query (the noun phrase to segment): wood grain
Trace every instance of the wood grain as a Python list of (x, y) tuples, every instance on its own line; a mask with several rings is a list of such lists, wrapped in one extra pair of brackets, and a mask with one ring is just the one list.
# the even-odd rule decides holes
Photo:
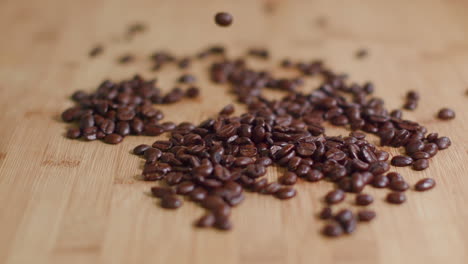
[[(468, 148), (468, 98), (465, 94), (468, 84), (468, 34), (467, 0), (374, 1), (370, 0), (328, 1), (272, 1), (220, 1), (210, 0), (188, 1), (160, 0), (119, 1), (105, 0), (63, 1), (55, 0), (0, 0), (0, 51), (0, 263), (200, 263), (250, 264), (311, 263), (468, 263), (468, 206)], [(63, 135), (66, 125), (58, 120), (60, 112), (71, 104), (67, 97), (76, 89), (93, 90), (104, 78), (125, 79), (138, 72), (147, 77), (154, 77), (145, 58), (154, 50), (168, 48), (178, 54), (190, 54), (212, 43), (226, 44), (231, 54), (239, 54), (251, 46), (266, 46), (272, 51), (274, 63), (285, 56), (304, 59), (322, 58), (333, 68), (350, 74), (355, 82), (374, 81), (377, 87), (377, 95), (385, 98), (389, 109), (400, 107), (406, 90), (413, 89), (422, 93), (419, 109), (404, 115), (425, 124), (429, 129), (451, 137), (454, 146), (433, 158), (427, 171), (419, 172), (397, 168), (412, 183), (424, 177), (434, 177), (439, 187), (427, 193), (408, 192), (408, 202), (401, 206), (391, 206), (382, 201), (386, 191), (367, 189), (378, 198), (373, 206), (379, 215), (375, 222), (360, 226), (355, 235), (336, 240), (325, 239), (318, 234), (321, 226), (315, 215), (321, 208), (320, 199), (329, 187), (327, 183), (310, 184), (299, 183), (297, 199), (282, 201), (248, 193), (247, 199), (233, 214), (235, 229), (228, 233), (192, 229), (192, 221), (203, 212), (189, 203), (179, 210), (170, 212), (159, 208), (146, 193), (152, 184), (135, 180), (142, 162), (128, 152), (136, 145), (155, 141), (149, 137), (130, 137), (118, 146), (67, 140)], [(197, 122), (216, 113), (221, 107), (233, 100), (224, 87), (216, 86), (201, 78), (202, 98), (162, 108), (168, 120)], [(149, 31), (129, 42), (121, 39), (125, 28), (135, 20), (149, 24)], [(233, 26), (228, 29), (215, 27), (212, 14), (221, 10), (231, 11), (235, 18)], [(443, 106), (450, 106), (459, 114), (454, 121), (445, 122), (434, 119), (436, 111)], [(116, 57), (129, 51), (134, 52), (138, 58), (135, 64), (118, 67)], [(158, 75), (164, 89), (170, 89), (176, 75), (171, 68)], [(99, 58), (89, 59), (86, 54), (97, 42), (105, 45), (105, 53)], [(356, 60), (354, 54), (360, 47), (369, 49), (368, 59)], [(205, 65), (193, 70), (204, 77)], [(342, 130), (329, 128), (331, 134), (346, 133)]]

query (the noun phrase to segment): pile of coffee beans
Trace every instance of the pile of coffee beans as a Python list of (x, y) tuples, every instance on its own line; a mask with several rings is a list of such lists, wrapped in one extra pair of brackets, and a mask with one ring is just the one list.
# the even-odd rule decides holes
[[(390, 171), (391, 166), (399, 167), (410, 166), (417, 171), (427, 169), (431, 158), (451, 145), (450, 139), (428, 131), (425, 127), (413, 121), (405, 120), (401, 109), (387, 110), (383, 99), (373, 96), (375, 86), (369, 82), (362, 84), (350, 82), (346, 74), (337, 73), (326, 67), (322, 61), (302, 62), (283, 58), (280, 67), (296, 74), (290, 78), (281, 78), (266, 70), (258, 70), (249, 66), (249, 58), (271, 59), (269, 51), (261, 48), (249, 49), (244, 57), (228, 59), (223, 46), (213, 46), (192, 56), (177, 57), (166, 50), (151, 54), (152, 69), (157, 71), (167, 64), (176, 64), (181, 71), (189, 68), (196, 59), (213, 58), (208, 75), (215, 84), (227, 86), (238, 102), (246, 105), (247, 111), (240, 115), (234, 115), (234, 106), (230, 104), (221, 109), (217, 115), (198, 124), (187, 122), (176, 124), (169, 122), (161, 123), (164, 114), (152, 105), (175, 103), (184, 97), (193, 98), (199, 95), (195, 76), (185, 73), (178, 78), (179, 83), (188, 87), (185, 91), (177, 87), (163, 96), (155, 80), (145, 80), (138, 76), (119, 83), (104, 81), (93, 94), (79, 91), (71, 96), (77, 105), (62, 113), (63, 121), (79, 124), (68, 130), (67, 137), (74, 139), (81, 138), (88, 140), (102, 139), (108, 144), (118, 144), (126, 135), (141, 135), (158, 136), (168, 131), (168, 140), (157, 140), (151, 145), (141, 144), (132, 151), (146, 160), (141, 177), (146, 181), (159, 181), (158, 185), (151, 188), (152, 195), (159, 199), (161, 207), (175, 210), (183, 205), (182, 195), (205, 209), (205, 214), (195, 221), (195, 226), (203, 228), (212, 227), (227, 231), (234, 226), (230, 219), (232, 209), (245, 200), (245, 191), (272, 196), (281, 200), (291, 199), (298, 194), (293, 185), (305, 182), (329, 181), (333, 187), (324, 197), (324, 207), (318, 216), (326, 222), (322, 231), (325, 236), (336, 237), (354, 232), (359, 224), (373, 220), (377, 216), (373, 210), (361, 209), (355, 212), (347, 208), (334, 212), (333, 207), (345, 200), (347, 196), (354, 195), (355, 205), (360, 208), (373, 204), (374, 198), (364, 191), (369, 188), (389, 189), (385, 200), (391, 204), (403, 204), (407, 199), (405, 192), (411, 188), (401, 174)], [(393, 156), (366, 140), (366, 133), (377, 135), (380, 145), (403, 149), (405, 154)], [(415, 110), (420, 98), (417, 92), (409, 91), (403, 106), (405, 110)], [(325, 123), (346, 128), (351, 132), (345, 136), (327, 136)], [(301, 91), (305, 78), (319, 78), (322, 82), (314, 91), (306, 93)], [(428, 191), (436, 185), (432, 178), (424, 178), (413, 187), (417, 191)], [(217, 13), (214, 21), (221, 26), (230, 26), (233, 17), (226, 13)], [(281, 176), (271, 182), (266, 176), (268, 167), (274, 167), (282, 172)], [(263, 92), (267, 89), (282, 91), (283, 97), (276, 100), (268, 99)], [(438, 114), (439, 119), (453, 119), (456, 113), (449, 109), (442, 109)], [(120, 63), (127, 63), (134, 59), (130, 54), (119, 58)], [(95, 56), (103, 51), (96, 48), (90, 55)], [(358, 57), (364, 57), (368, 53), (363, 50), (358, 53)], [(139, 27), (133, 31), (141, 32)]]
[(78, 126), (70, 127), (65, 135), (72, 139), (83, 139), (89, 141), (100, 139), (109, 144), (117, 144), (121, 142), (126, 135), (142, 135), (157, 136), (174, 128), (175, 124), (171, 122), (160, 123), (164, 116), (161, 111), (153, 107), (153, 104), (168, 104), (177, 102), (184, 97), (188, 97), (192, 98), (198, 96), (198, 88), (191, 87), (184, 91), (177, 87), (164, 95), (161, 93), (160, 89), (156, 87), (156, 80), (145, 80), (139, 76), (135, 76), (134, 78), (117, 83), (107, 80), (101, 83), (95, 92), (89, 94), (83, 91), (77, 91), (71, 97), (75, 101), (76, 105), (66, 110), (62, 114), (63, 121), (71, 123), (75, 122)]

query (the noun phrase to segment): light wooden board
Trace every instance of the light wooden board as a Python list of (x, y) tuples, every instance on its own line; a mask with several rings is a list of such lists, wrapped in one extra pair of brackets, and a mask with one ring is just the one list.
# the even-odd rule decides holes
[[(285, 1), (222, 1), (206, 0), (190, 1), (156, 0), (125, 1), (99, 0), (66, 1), (54, 0), (0, 0), (0, 242), (0, 263), (162, 263), (224, 264), (337, 263), (355, 264), (372, 263), (468, 263), (468, 235), (468, 153), (468, 98), (465, 94), (468, 84), (468, 2), (462, 0), (362, 1)], [(319, 233), (322, 223), (315, 217), (321, 206), (319, 200), (330, 187), (328, 183), (299, 183), (297, 199), (282, 201), (249, 193), (245, 202), (233, 212), (234, 230), (228, 233), (191, 228), (192, 221), (203, 212), (189, 202), (178, 211), (166, 211), (156, 206), (154, 200), (146, 195), (151, 183), (137, 181), (135, 177), (140, 171), (141, 161), (128, 152), (137, 144), (154, 142), (151, 137), (130, 137), (118, 146), (67, 140), (63, 135), (66, 125), (58, 120), (59, 113), (71, 104), (67, 97), (77, 89), (93, 90), (104, 78), (124, 79), (138, 72), (152, 78), (146, 56), (156, 49), (168, 48), (178, 54), (191, 54), (212, 43), (227, 44), (230, 54), (239, 54), (250, 46), (266, 46), (273, 52), (273, 62), (287, 56), (304, 59), (323, 58), (332, 68), (351, 74), (351, 79), (359, 82), (370, 80), (375, 82), (378, 96), (385, 97), (389, 109), (401, 106), (405, 92), (411, 88), (422, 93), (419, 109), (405, 115), (452, 139), (454, 145), (430, 161), (431, 168), (423, 172), (414, 172), (406, 168), (399, 170), (411, 184), (424, 177), (434, 177), (439, 187), (427, 193), (408, 192), (408, 202), (401, 206), (390, 206), (383, 201), (386, 190), (365, 189), (378, 198), (373, 207), (379, 215), (373, 223), (360, 226), (354, 235), (336, 240), (325, 239)], [(168, 120), (196, 122), (213, 115), (223, 106), (233, 100), (224, 87), (215, 86), (201, 77), (202, 99), (161, 107)], [(149, 31), (130, 42), (118, 41), (129, 24), (141, 20), (149, 25)], [(213, 14), (221, 10), (231, 11), (235, 18), (235, 24), (227, 29), (216, 27), (212, 20)], [(455, 121), (443, 122), (434, 118), (436, 110), (450, 105), (458, 114)], [(119, 66), (114, 62), (117, 56), (128, 51), (134, 52), (140, 59), (130, 66)], [(95, 43), (104, 43), (106, 50), (102, 57), (91, 60), (85, 55)], [(164, 89), (170, 89), (175, 76), (171, 68), (158, 74)], [(370, 56), (364, 60), (354, 59), (355, 50), (368, 47)], [(327, 22), (324, 27), (316, 26), (319, 17), (325, 17)], [(193, 70), (200, 76), (204, 76), (205, 65)], [(329, 129), (330, 133), (346, 133), (342, 130)]]

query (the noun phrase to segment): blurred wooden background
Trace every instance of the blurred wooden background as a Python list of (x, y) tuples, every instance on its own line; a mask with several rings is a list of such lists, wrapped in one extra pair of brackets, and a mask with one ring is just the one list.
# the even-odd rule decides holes
[[(468, 87), (468, 1), (458, 0), (375, 1), (371, 0), (323, 1), (250, 1), (98, 0), (0, 0), (0, 263), (161, 263), (224, 264), (341, 263), (351, 264), (376, 263), (467, 263), (468, 237), (468, 179), (468, 116), (468, 96), (464, 94)], [(412, 183), (424, 177), (434, 177), (439, 187), (426, 193), (408, 192), (408, 202), (401, 206), (391, 206), (382, 200), (387, 191), (366, 189), (378, 199), (373, 206), (378, 215), (374, 222), (360, 226), (354, 235), (335, 240), (324, 239), (319, 233), (322, 223), (315, 217), (321, 206), (319, 200), (328, 189), (328, 183), (299, 183), (297, 199), (282, 201), (249, 193), (245, 202), (233, 212), (234, 230), (228, 233), (192, 229), (192, 223), (203, 211), (188, 202), (178, 211), (162, 210), (146, 193), (152, 184), (134, 179), (140, 171), (141, 160), (128, 153), (136, 144), (154, 142), (151, 137), (130, 137), (117, 147), (98, 142), (69, 141), (63, 136), (66, 125), (58, 120), (59, 113), (72, 104), (68, 97), (76, 89), (93, 90), (104, 78), (125, 79), (138, 72), (153, 78), (146, 58), (152, 51), (167, 48), (177, 54), (191, 54), (213, 43), (226, 44), (230, 54), (239, 54), (251, 46), (266, 46), (271, 50), (274, 62), (284, 57), (307, 59), (322, 58), (334, 69), (352, 74), (350, 79), (360, 82), (371, 80), (377, 85), (376, 95), (386, 98), (389, 109), (401, 106), (405, 92), (412, 88), (423, 95), (418, 109), (405, 115), (452, 139), (453, 146), (437, 155), (430, 163), (431, 167), (423, 172), (414, 172), (407, 168), (397, 169)], [(226, 91), (201, 78), (202, 98), (162, 108), (168, 120), (197, 122), (214, 114), (233, 99)], [(128, 42), (121, 39), (128, 25), (140, 21), (148, 25), (150, 30)], [(233, 26), (227, 29), (214, 26), (213, 13), (224, 10), (231, 12), (235, 19)], [(438, 108), (451, 106), (458, 114), (454, 121), (444, 122), (433, 118)], [(116, 65), (116, 58), (127, 51), (136, 54), (137, 61), (127, 66)], [(176, 75), (169, 69), (158, 75), (164, 89), (170, 89)], [(97, 42), (105, 46), (105, 54), (90, 60), (86, 54)], [(356, 60), (354, 53), (361, 48), (368, 48), (369, 56), (363, 60)], [(205, 76), (203, 66), (192, 71), (199, 76)], [(341, 130), (330, 129), (331, 133), (345, 133)]]

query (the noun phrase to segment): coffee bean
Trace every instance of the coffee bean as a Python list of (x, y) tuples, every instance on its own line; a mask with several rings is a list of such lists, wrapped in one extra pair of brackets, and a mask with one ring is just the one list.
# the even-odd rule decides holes
[(360, 194), (356, 196), (356, 204), (362, 206), (366, 206), (372, 203), (373, 203), (374, 199), (371, 195), (367, 194)]
[(392, 192), (388, 194), (386, 199), (387, 201), (388, 202), (394, 204), (401, 204), (405, 202), (406, 201), (406, 197), (404, 193), (400, 192)]
[(232, 228), (232, 224), (228, 217), (217, 217), (215, 223), (215, 227), (220, 230), (230, 230)]
[(175, 195), (172, 194), (168, 195), (164, 195), (162, 198), (161, 203), (161, 207), (169, 209), (175, 209), (181, 207), (183, 203), (181, 199), (180, 199)]
[(144, 144), (142, 144), (137, 146), (133, 149), (133, 153), (136, 155), (142, 155), (146, 152), (145, 151), (151, 148), (151, 146)]
[(412, 158), (407, 156), (397, 155), (392, 158), (391, 163), (393, 166), (400, 167), (408, 166), (412, 164), (413, 163), (413, 159)]
[(436, 140), (435, 139), (436, 146), (437, 144), (438, 149), (442, 150), (448, 148), (450, 145), (451, 147), (451, 142), (449, 138), (447, 137), (441, 137)]
[(312, 170), (308, 170), (308, 171), (304, 176), (307, 181), (314, 182), (322, 180), (324, 178), (324, 174), (321, 171), (313, 169)]
[(455, 118), (455, 113), (452, 109), (446, 108), (442, 108), (438, 113), (438, 118), (442, 120), (450, 120)]
[(224, 27), (230, 26), (232, 24), (233, 20), (233, 18), (231, 14), (224, 12), (220, 12), (215, 15), (215, 21), (217, 25)]
[(191, 192), (195, 189), (195, 185), (194, 183), (190, 181), (185, 181), (187, 182), (183, 182), (177, 185), (176, 190), (177, 194), (185, 195)]
[(89, 55), (89, 57), (95, 57), (99, 55), (104, 51), (103, 46), (99, 45), (96, 46), (90, 50)]
[(429, 166), (429, 164), (428, 159), (418, 159), (420, 160), (416, 160), (413, 164), (413, 170), (419, 171), (427, 169)]
[(393, 180), (395, 181), (390, 181), (389, 188), (394, 191), (404, 192), (405, 191), (408, 189), (409, 189), (409, 184), (402, 180)]
[(213, 226), (215, 222), (215, 218), (214, 214), (210, 213), (208, 213), (199, 218), (195, 224), (198, 227), (209, 227)]
[(330, 207), (327, 207), (323, 208), (319, 215), (320, 219), (329, 219), (333, 217), (332, 209)]
[(118, 62), (121, 64), (126, 64), (131, 62), (135, 59), (133, 55), (130, 54), (126, 54), (119, 57)]
[(161, 198), (167, 195), (174, 195), (176, 193), (173, 189), (169, 188), (159, 187), (156, 186), (151, 188), (152, 195), (158, 198)]
[(295, 189), (291, 187), (284, 187), (282, 188), (276, 192), (275, 191), (275, 196), (281, 200), (288, 199), (292, 198), (297, 195), (295, 194), (297, 193)]
[(418, 191), (426, 191), (431, 189), (435, 187), (436, 183), (435, 183), (434, 179), (430, 178), (426, 178), (419, 180), (415, 185), (415, 190)]
[(189, 88), (188, 88), (185, 93), (185, 95), (189, 98), (195, 98), (199, 96), (200, 92), (199, 88), (194, 86), (193, 86)]
[(197, 187), (189, 193), (190, 198), (195, 201), (203, 201), (206, 197), (208, 193), (206, 190), (200, 187)]
[(358, 212), (358, 217), (359, 221), (363, 222), (367, 222), (371, 221), (375, 218), (376, 214), (374, 211), (368, 210), (362, 210)]
[(429, 159), (430, 157), (430, 155), (429, 154), (425, 152), (419, 151), (420, 152), (416, 152), (411, 155), (411, 156), (413, 159), (414, 160), (425, 159)]
[(327, 224), (323, 229), (322, 232), (325, 236), (332, 237), (337, 237), (343, 234), (343, 228), (337, 223), (329, 223), (331, 224)]
[(325, 197), (325, 201), (329, 204), (335, 204), (339, 203), (344, 200), (345, 196), (345, 194), (342, 190), (339, 189), (328, 192)]
[(81, 136), (81, 132), (79, 128), (69, 128), (67, 131), (66, 137), (72, 139), (76, 139), (80, 137)]
[(375, 176), (373, 182), (373, 186), (377, 188), (384, 188), (388, 186), (389, 182), (388, 177), (382, 174), (380, 175)]
[(280, 184), (276, 182), (271, 182), (273, 183), (268, 184), (263, 188), (261, 192), (265, 194), (274, 194), (280, 190), (281, 189), (281, 185)]
[(297, 181), (297, 175), (295, 173), (291, 172), (286, 172), (283, 176), (279, 178), (279, 180), (282, 184), (287, 185), (294, 185)]

